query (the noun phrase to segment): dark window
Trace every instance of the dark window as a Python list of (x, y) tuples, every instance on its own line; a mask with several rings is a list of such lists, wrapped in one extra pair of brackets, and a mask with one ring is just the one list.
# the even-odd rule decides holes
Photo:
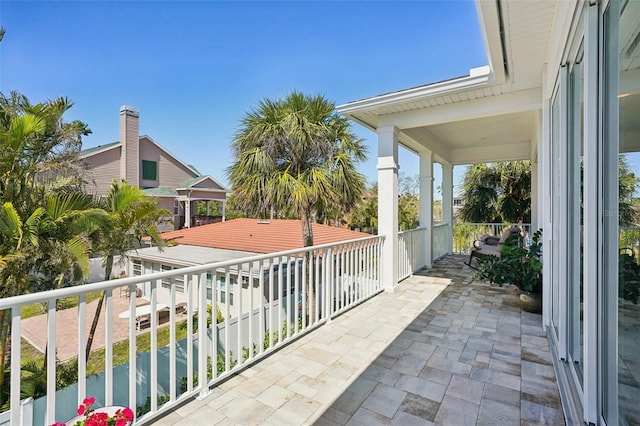
[(145, 180), (156, 180), (157, 178), (157, 162), (153, 161), (142, 160), (142, 179)]

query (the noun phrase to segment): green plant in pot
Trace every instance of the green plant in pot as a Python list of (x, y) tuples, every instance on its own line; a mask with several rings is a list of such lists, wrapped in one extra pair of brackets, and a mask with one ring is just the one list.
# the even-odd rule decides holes
[[(542, 230), (540, 229), (534, 233), (529, 246), (525, 246), (523, 236), (515, 235), (509, 238), (502, 248), (500, 257), (490, 255), (479, 259), (479, 267), (475, 277), (500, 285), (513, 284), (521, 290), (521, 305), (524, 310), (535, 312), (541, 312), (542, 272), (542, 244), (541, 240)], [(513, 239), (519, 239), (516, 243)]]

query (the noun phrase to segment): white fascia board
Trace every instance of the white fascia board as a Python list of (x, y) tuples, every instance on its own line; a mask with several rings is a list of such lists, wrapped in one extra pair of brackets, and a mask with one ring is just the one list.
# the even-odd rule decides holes
[[(227, 192), (225, 191), (221, 191), (217, 189), (195, 188), (176, 188), (176, 191), (187, 192), (190, 194), (194, 192), (199, 193), (211, 194), (222, 195), (226, 196)], [(193, 200), (193, 198), (190, 199)]]
[(101, 149), (90, 152), (85, 154), (79, 153), (78, 157), (79, 159), (83, 159), (91, 157), (110, 150), (121, 147), (120, 143), (109, 146), (106, 146), (101, 148)]
[(504, 57), (502, 47), (502, 41), (500, 35), (500, 25), (496, 1), (486, 1), (476, 0), (476, 8), (485, 48), (488, 58), (490, 68), (495, 80), (499, 84), (505, 83), (506, 79), (504, 64)]
[(585, 0), (580, 0), (576, 1), (557, 1), (554, 15), (553, 24), (549, 41), (547, 57), (545, 67), (551, 71), (546, 73), (547, 82), (545, 86), (548, 91), (544, 93), (545, 98), (550, 98), (555, 87), (555, 82), (557, 75), (557, 71), (561, 65), (566, 52), (567, 41), (572, 27), (572, 21), (577, 18), (576, 13), (580, 8), (584, 7)]
[[(203, 175), (200, 179), (191, 184), (191, 186), (187, 187), (181, 187), (175, 189), (177, 190), (211, 190), (215, 191), (229, 193), (227, 192), (231, 192), (209, 175)], [(193, 187), (196, 185), (206, 180), (209, 180), (216, 185), (220, 187), (220, 189), (209, 188), (205, 188)]]
[(402, 129), (426, 126), (506, 114), (540, 109), (542, 105), (542, 95), (540, 87), (494, 96), (453, 103), (425, 109), (390, 114), (380, 117), (379, 126), (395, 126)]
[(374, 109), (380, 106), (387, 106), (399, 103), (407, 103), (414, 102), (426, 97), (431, 97), (448, 94), (452, 92), (465, 90), (486, 84), (492, 81), (492, 78), (489, 67), (481, 67), (478, 69), (471, 70), (470, 75), (456, 79), (446, 81), (390, 93), (352, 102), (337, 106), (336, 109), (339, 113), (346, 115), (364, 110)]

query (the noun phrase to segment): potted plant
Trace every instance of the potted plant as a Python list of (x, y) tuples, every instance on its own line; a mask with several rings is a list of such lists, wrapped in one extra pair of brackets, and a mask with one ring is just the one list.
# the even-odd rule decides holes
[(128, 407), (112, 406), (98, 408), (94, 408), (95, 398), (92, 397), (84, 399), (82, 404), (77, 409), (77, 416), (64, 423), (55, 423), (51, 426), (127, 426), (133, 424), (134, 415), (133, 411)]
[(515, 244), (503, 244), (500, 257), (490, 255), (479, 259), (479, 267), (475, 277), (482, 279), (501, 285), (509, 283), (515, 285), (521, 290), (520, 301), (522, 309), (531, 312), (541, 312), (542, 306), (542, 264), (541, 260), (542, 250), (542, 241), (541, 243), (542, 230), (540, 229), (533, 234), (530, 244), (525, 245), (523, 237), (519, 234), (509, 238), (520, 240)]

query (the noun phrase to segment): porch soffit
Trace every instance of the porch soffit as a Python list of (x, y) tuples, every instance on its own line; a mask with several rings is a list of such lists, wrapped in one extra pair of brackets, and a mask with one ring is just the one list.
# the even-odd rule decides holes
[[(542, 106), (542, 72), (547, 56), (558, 2), (551, 0), (528, 2), (503, 0), (499, 2), (476, 2), (491, 71), (488, 75), (482, 74), (482, 69), (472, 70), (469, 76), (365, 99), (339, 106), (338, 112), (374, 131), (382, 126), (396, 126), (401, 130), (399, 142), (415, 152), (427, 148), (446, 161), (455, 164), (466, 164), (486, 155), (482, 153), (501, 154), (486, 161), (499, 161), (531, 157), (531, 140), (536, 136), (537, 112)], [(499, 67), (504, 67), (501, 74)]]

